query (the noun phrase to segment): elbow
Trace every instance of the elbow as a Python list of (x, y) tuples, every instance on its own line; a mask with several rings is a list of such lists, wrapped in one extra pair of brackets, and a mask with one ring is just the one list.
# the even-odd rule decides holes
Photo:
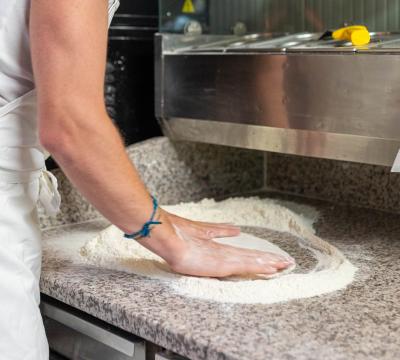
[(50, 154), (54, 155), (65, 152), (67, 147), (66, 144), (65, 136), (61, 133), (60, 132), (56, 133), (50, 129), (42, 128), (40, 129), (39, 130), (39, 139), (41, 146), (47, 150)]
[(41, 111), (39, 117), (39, 127), (38, 132), (40, 145), (56, 158), (63, 158), (67, 159), (72, 157), (74, 153), (74, 142), (78, 140), (76, 134), (77, 130), (71, 117), (60, 111), (53, 112), (45, 111)]
[(96, 109), (103, 109), (99, 106), (69, 101), (70, 102), (47, 104), (39, 105), (38, 117), (39, 131), (39, 141), (44, 148), (58, 160), (71, 161), (75, 161), (83, 149), (87, 148), (89, 139), (94, 136), (98, 131), (99, 119), (105, 118), (103, 112), (99, 111), (92, 111), (88, 114), (87, 108)]
[(57, 132), (49, 129), (39, 129), (39, 139), (41, 146), (51, 154), (55, 159), (61, 163), (70, 163), (74, 162), (76, 150), (72, 141), (71, 137), (62, 130)]

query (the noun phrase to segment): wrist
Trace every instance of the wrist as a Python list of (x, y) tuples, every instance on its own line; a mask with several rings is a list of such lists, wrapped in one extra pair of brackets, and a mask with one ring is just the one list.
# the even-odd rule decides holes
[(187, 254), (188, 246), (187, 242), (177, 233), (174, 227), (171, 223), (166, 212), (160, 208), (159, 210), (157, 218), (161, 225), (155, 225), (151, 231), (150, 235), (148, 237), (144, 237), (138, 240), (139, 243), (161, 257), (170, 265), (172, 265), (180, 262), (183, 257)]
[(162, 223), (160, 220), (161, 212), (156, 198), (152, 196), (151, 198), (152, 200), (152, 210), (151, 215), (148, 220), (144, 223), (140, 230), (137, 231), (132, 233), (131, 232), (127, 233), (124, 234), (125, 238), (139, 240), (150, 236), (150, 233), (156, 225), (161, 225)]

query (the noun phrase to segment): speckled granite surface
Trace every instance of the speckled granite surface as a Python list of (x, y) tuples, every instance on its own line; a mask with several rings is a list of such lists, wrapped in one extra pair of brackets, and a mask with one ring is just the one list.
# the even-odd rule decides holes
[(338, 161), (269, 153), (266, 161), (267, 177), (267, 186), (272, 189), (295, 194), (327, 200), (338, 203), (396, 212), (400, 213), (400, 173), (390, 173), (390, 168), (386, 167)]
[[(221, 304), (182, 297), (174, 293), (160, 281), (148, 279), (129, 274), (81, 265), (75, 265), (68, 261), (61, 261), (45, 252), (41, 284), (42, 292), (119, 327), (192, 359), (222, 360), (309, 359), (400, 359), (400, 216), (376, 211), (342, 207), (316, 201), (296, 199), (315, 206), (321, 211), (320, 221), (317, 225), (317, 234), (339, 248), (359, 269), (355, 281), (347, 289), (319, 297), (269, 305), (243, 305)], [(46, 232), (45, 237), (74, 234), (75, 239), (84, 236), (89, 237), (107, 225), (102, 220), (74, 226), (75, 230), (65, 227)], [(287, 234), (266, 232), (262, 235), (285, 244)]]
[[(163, 204), (173, 204), (179, 201), (199, 200), (207, 196), (214, 197), (220, 197), (225, 195), (241, 193), (262, 188), (264, 184), (264, 154), (260, 152), (212, 145), (181, 142), (171, 142), (167, 137), (157, 137), (128, 147), (127, 151), (130, 158), (136, 166), (143, 180), (151, 192), (158, 197)], [(39, 209), (39, 217), (42, 227), (45, 228), (99, 218), (100, 214), (72, 187), (60, 169), (53, 172), (58, 179), (62, 202), (61, 212), (54, 218), (47, 217), (44, 213), (43, 209)]]

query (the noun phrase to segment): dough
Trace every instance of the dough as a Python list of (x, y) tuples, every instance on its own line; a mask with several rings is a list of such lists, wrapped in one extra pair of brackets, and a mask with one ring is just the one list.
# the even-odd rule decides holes
[[(145, 276), (163, 279), (171, 279), (171, 277), (182, 276), (173, 272), (162, 258), (152, 253), (134, 240), (127, 239), (123, 237), (123, 232), (113, 225), (107, 228), (81, 248), (81, 255), (90, 263), (95, 265)], [(288, 254), (277, 246), (268, 241), (243, 232), (240, 236), (216, 239), (217, 242), (238, 247), (275, 253), (289, 258)], [(232, 277), (228, 280), (237, 280), (253, 278), (266, 279), (279, 276), (290, 272), (295, 268), (295, 264), (291, 267), (272, 275), (264, 275), (240, 277)]]
[[(84, 263), (161, 279), (166, 287), (178, 295), (191, 298), (223, 303), (252, 304), (268, 304), (322, 295), (345, 288), (352, 282), (357, 270), (338, 249), (316, 235), (313, 226), (319, 216), (316, 209), (303, 205), (264, 198), (250, 197), (252, 198), (232, 198), (219, 202), (212, 199), (205, 199), (197, 203), (185, 203), (162, 208), (172, 213), (194, 220), (225, 223), (233, 223), (244, 226), (261, 227), (294, 235), (291, 240), (308, 251), (316, 260), (315, 268), (306, 273), (296, 273), (284, 274), (294, 269), (290, 269), (278, 274), (278, 278), (267, 281), (263, 278), (239, 278), (240, 281), (222, 281), (216, 278), (208, 278), (184, 276), (172, 272), (163, 260), (132, 240), (124, 239), (121, 231), (112, 225), (92, 239), (87, 241), (74, 261)], [(220, 239), (218, 241), (249, 248), (275, 252), (286, 255), (281, 249), (265, 240), (248, 234), (243, 234), (236, 238)]]

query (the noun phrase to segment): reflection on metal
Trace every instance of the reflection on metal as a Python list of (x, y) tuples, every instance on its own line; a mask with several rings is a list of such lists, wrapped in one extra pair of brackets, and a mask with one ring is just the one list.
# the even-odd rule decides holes
[(192, 36), (188, 34), (185, 37), (172, 35), (157, 35), (156, 40), (160, 45), (162, 41), (163, 54), (169, 54), (200, 51), (213, 52), (214, 50), (218, 52), (224, 52), (230, 45), (256, 42), (270, 40), (288, 34), (278, 34), (266, 33), (264, 34), (254, 34), (242, 36), (236, 36), (232, 35), (228, 36), (223, 35), (219, 36), (212, 35)]
[(203, 30), (202, 31), (202, 27), (201, 23), (195, 20), (191, 20), (186, 23), (184, 27), (184, 34), (187, 35), (201, 35)]
[(206, 37), (208, 41), (202, 44), (198, 38), (179, 45), (181, 36), (162, 35), (157, 38), (159, 57), (157, 61), (157, 114), (166, 130), (174, 138), (271, 151), (384, 165), (391, 165), (400, 147), (400, 36), (396, 34), (373, 34), (374, 43), (364, 48), (355, 48), (349, 44), (318, 41), (319, 34), (302, 33), (288, 36), (259, 35), (255, 36), (218, 38)]
[(247, 27), (245, 23), (240, 21), (239, 21), (235, 23), (232, 28), (232, 33), (237, 36), (242, 36), (246, 34), (247, 32)]
[(251, 53), (255, 52), (268, 53), (277, 53), (321, 52), (348, 53), (383, 52), (389, 53), (400, 52), (400, 33), (396, 33), (374, 32), (370, 33), (371, 37), (371, 43), (364, 46), (355, 46), (348, 42), (337, 40), (320, 40), (322, 33), (311, 33), (306, 32), (294, 34), (277, 34), (269, 33), (251, 34), (239, 36), (230, 35), (222, 36), (214, 36), (210, 35), (202, 36), (194, 36), (184, 39), (178, 35), (163, 35), (165, 50), (164, 54), (178, 54), (205, 53), (209, 52), (218, 53)]

